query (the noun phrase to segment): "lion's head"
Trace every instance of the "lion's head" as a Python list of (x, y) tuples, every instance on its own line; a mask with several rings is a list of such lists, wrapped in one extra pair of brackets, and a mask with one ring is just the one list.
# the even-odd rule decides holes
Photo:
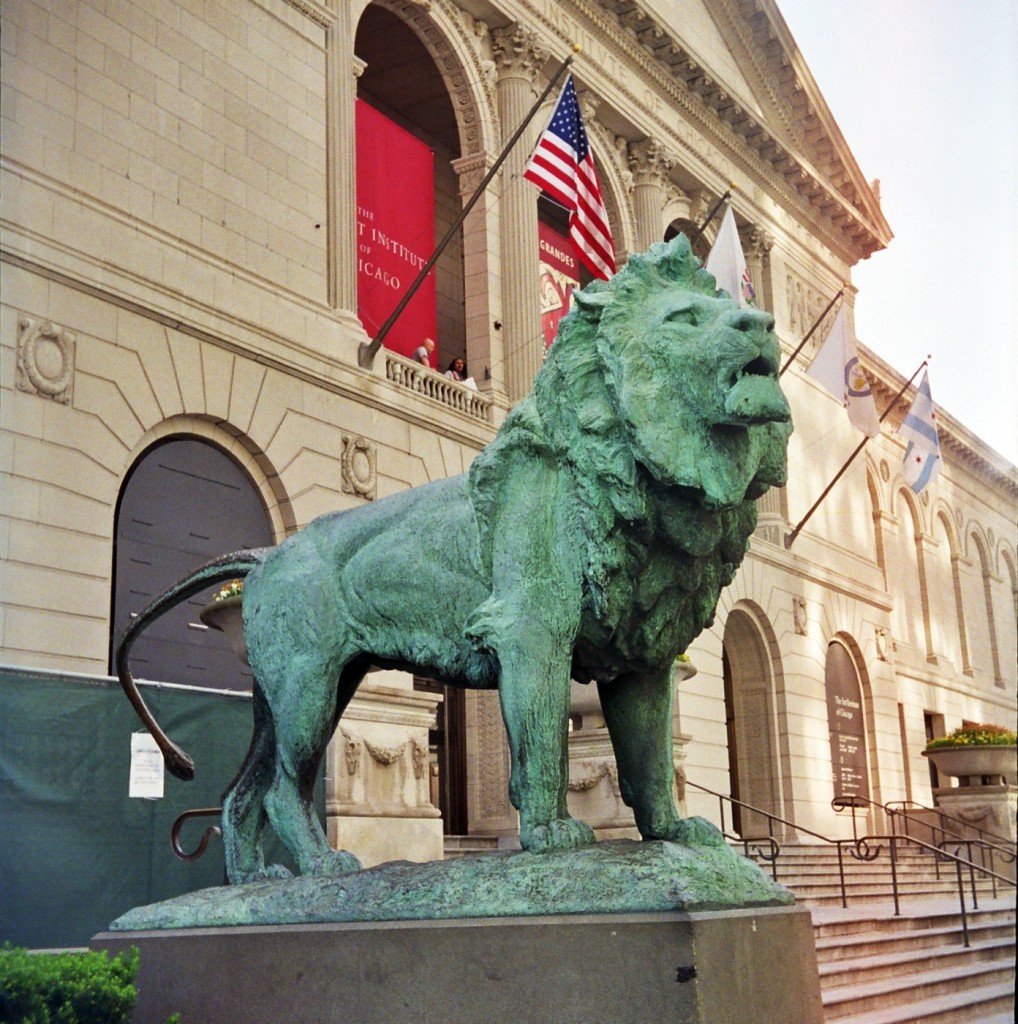
[(597, 469), (625, 481), (633, 476), (632, 458), (662, 485), (692, 489), (707, 508), (731, 507), (786, 482), (786, 444), (792, 428), (790, 410), (777, 382), (780, 352), (769, 313), (739, 307), (700, 266), (684, 235), (655, 245), (646, 254), (634, 256), (609, 282), (597, 282), (576, 294), (576, 307), (563, 321), (545, 365), (535, 382), (534, 399), (541, 419), (568, 450), (571, 437), (598, 442)]

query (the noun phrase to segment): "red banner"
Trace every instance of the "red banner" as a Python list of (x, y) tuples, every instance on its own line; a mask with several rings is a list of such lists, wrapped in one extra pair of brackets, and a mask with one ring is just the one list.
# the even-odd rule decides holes
[[(373, 337), (395, 308), (434, 250), (435, 242), (433, 150), (361, 100), (356, 101), (358, 277), (358, 314), (367, 333)], [(433, 269), (384, 340), (384, 346), (409, 357), (427, 337), (437, 340), (435, 275)], [(432, 366), (438, 366), (437, 348), (432, 357)]]
[(545, 223), (539, 222), (541, 319), (545, 350), (549, 347), (554, 339), (559, 321), (570, 310), (572, 292), (579, 283), (579, 263), (570, 239)]

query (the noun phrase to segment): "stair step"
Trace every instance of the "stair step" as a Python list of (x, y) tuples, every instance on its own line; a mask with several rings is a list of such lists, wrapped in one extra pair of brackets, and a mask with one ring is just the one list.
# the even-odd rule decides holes
[[(1014, 984), (1012, 982), (977, 987), (907, 1002), (896, 1006), (886, 1006), (838, 1017), (839, 1024), (969, 1024), (974, 1021), (980, 1024), (1013, 1024)], [(836, 1018), (828, 1017), (828, 1021)]]
[(908, 1004), (913, 1010), (917, 994), (926, 999), (941, 995), (958, 995), (967, 989), (984, 987), (1009, 986), (1012, 992), (1014, 983), (1014, 959), (1008, 962), (998, 961), (976, 962), (947, 968), (840, 986), (821, 990), (825, 1017), (828, 1022), (861, 1012)]
[(967, 948), (958, 941), (953, 944), (924, 948), (886, 950), (878, 954), (824, 962), (819, 967), (821, 984), (832, 993), (841, 987), (854, 984), (862, 977), (872, 982), (888, 978), (897, 978), (920, 971), (945, 970), (988, 962), (1013, 963), (1014, 951), (1013, 939), (1007, 937), (996, 940), (973, 942)]
[[(856, 959), (871, 956), (885, 956), (888, 950), (899, 952), (934, 949), (944, 946), (965, 948), (961, 945), (962, 934), (960, 923), (952, 926), (905, 929), (890, 931), (870, 931), (832, 935), (815, 938), (818, 961), (820, 965), (845, 957)], [(969, 923), (970, 940), (972, 944), (1001, 941), (1014, 944), (1015, 924)]]

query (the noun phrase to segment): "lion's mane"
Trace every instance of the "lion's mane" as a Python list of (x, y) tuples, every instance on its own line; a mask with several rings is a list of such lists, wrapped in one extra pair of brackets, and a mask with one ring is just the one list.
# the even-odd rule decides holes
[[(650, 294), (663, 289), (684, 290), (717, 297), (715, 278), (703, 269), (682, 235), (633, 258), (608, 282), (597, 281), (575, 294), (575, 307), (564, 317), (531, 393), (511, 411), (495, 440), (477, 458), (470, 469), (470, 488), (480, 535), (482, 559), (490, 566), (490, 536), (496, 510), (505, 497), (503, 485), (508, 466), (514, 459), (538, 459), (571, 477), (576, 501), (573, 511), (584, 538), (586, 596), (606, 638), (628, 629), (643, 650), (670, 647), (677, 654), (710, 622), (720, 589), (734, 577), (756, 520), (755, 502), (746, 498), (744, 484), (736, 499), (719, 508), (695, 484), (731, 453), (711, 451), (710, 425), (698, 419), (696, 409), (668, 407), (656, 428), (673, 430), (686, 441), (680, 446), (684, 463), (675, 470), (686, 483), (680, 487), (656, 480), (640, 462), (630, 429), (620, 411), (620, 345), (634, 343), (622, 325), (631, 323)], [(764, 467), (776, 445), (783, 454), (789, 428), (768, 422), (746, 428), (740, 461)], [(655, 571), (647, 559), (663, 547), (669, 550), (667, 562), (658, 559), (658, 579), (641, 589), (633, 585), (633, 577)], [(783, 467), (774, 466), (771, 482), (780, 484)]]

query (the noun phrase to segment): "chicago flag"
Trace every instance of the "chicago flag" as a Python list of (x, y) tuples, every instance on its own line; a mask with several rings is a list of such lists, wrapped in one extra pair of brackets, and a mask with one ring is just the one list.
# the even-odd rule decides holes
[(903, 464), (903, 475), (907, 483), (917, 495), (939, 474), (942, 464), (935, 408), (931, 395), (927, 371), (923, 377), (912, 406), (897, 431), (899, 435), (908, 441)]

